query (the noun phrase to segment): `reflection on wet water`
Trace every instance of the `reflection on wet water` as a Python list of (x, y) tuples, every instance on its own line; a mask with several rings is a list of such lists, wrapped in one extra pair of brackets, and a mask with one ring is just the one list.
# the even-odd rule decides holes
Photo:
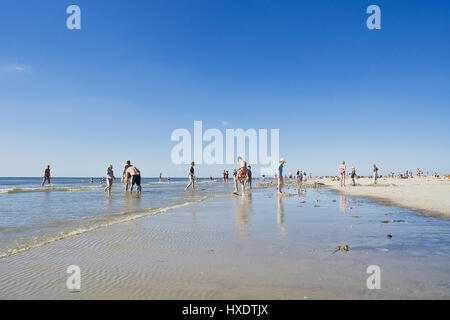
[(110, 194), (106, 194), (105, 201), (105, 207), (109, 210), (111, 210), (112, 206), (112, 202), (113, 196)]
[(248, 222), (249, 204), (251, 200), (251, 195), (247, 195), (245, 196), (240, 197), (234, 196), (233, 199), (233, 203), (234, 213), (239, 233), (244, 236), (248, 234)]
[(188, 215), (190, 216), (191, 220), (191, 222), (195, 224), (197, 221), (196, 216), (196, 212), (195, 210), (190, 208), (188, 211)]
[(141, 197), (139, 196), (134, 195), (136, 194), (125, 193), (123, 196), (123, 210), (127, 212), (128, 211), (132, 211), (138, 209), (136, 208), (140, 208)]
[(283, 199), (282, 197), (278, 197), (278, 202), (277, 219), (277, 223), (280, 229), (281, 234), (285, 235), (286, 233), (286, 228), (284, 222), (284, 208)]
[(340, 202), (340, 209), (345, 215), (347, 211), (347, 200), (345, 196), (343, 195), (341, 195)]

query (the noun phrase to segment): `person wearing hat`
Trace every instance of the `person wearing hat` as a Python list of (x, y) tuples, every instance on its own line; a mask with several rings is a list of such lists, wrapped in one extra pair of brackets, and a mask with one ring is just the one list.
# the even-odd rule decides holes
[(351, 178), (352, 180), (352, 186), (356, 186), (355, 178), (356, 176), (356, 171), (354, 166), (352, 166)]
[(277, 174), (278, 188), (278, 193), (281, 194), (282, 192), (282, 188), (284, 183), (283, 178), (283, 166), (285, 163), (285, 161), (282, 157), (279, 162)]

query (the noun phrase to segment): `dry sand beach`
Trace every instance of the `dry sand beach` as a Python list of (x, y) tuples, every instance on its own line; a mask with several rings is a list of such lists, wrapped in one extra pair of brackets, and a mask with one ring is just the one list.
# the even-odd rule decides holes
[[(450, 299), (450, 220), (432, 217), (398, 207), (380, 204), (364, 198), (336, 193), (326, 188), (297, 189), (293, 184), (287, 191), (290, 197), (277, 197), (272, 187), (256, 188), (247, 196), (230, 196), (231, 186), (216, 183), (209, 199), (176, 209), (99, 229), (62, 240), (0, 260), (0, 297), (4, 299), (269, 299)], [(71, 293), (66, 287), (68, 265), (78, 265), (81, 269), (81, 291)], [(381, 270), (381, 290), (369, 290), (366, 285), (367, 269), (371, 265), (378, 265)], [(448, 182), (420, 180), (441, 194), (440, 188), (448, 189)], [(402, 188), (398, 186), (383, 187), (380, 180), (380, 187), (361, 186), (353, 189), (358, 190)], [(401, 194), (411, 194), (408, 189), (420, 190), (416, 185), (405, 183)], [(337, 245), (349, 245), (349, 252), (334, 252)], [(351, 187), (345, 187), (346, 192), (351, 192)]]
[(411, 179), (385, 178), (378, 179), (378, 183), (374, 185), (372, 179), (366, 178), (356, 179), (356, 186), (351, 186), (351, 179), (347, 178), (346, 183), (346, 187), (340, 187), (340, 182), (334, 179), (317, 179), (316, 181), (323, 183), (329, 188), (342, 194), (356, 196), (367, 197), (382, 203), (395, 205), (432, 215), (450, 218), (450, 179), (446, 178), (422, 177), (416, 177)]

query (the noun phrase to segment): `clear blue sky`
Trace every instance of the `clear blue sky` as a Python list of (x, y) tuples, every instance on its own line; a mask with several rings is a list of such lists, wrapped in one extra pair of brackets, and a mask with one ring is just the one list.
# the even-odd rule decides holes
[[(41, 176), (46, 164), (51, 164), (54, 176), (101, 176), (110, 162), (118, 172), (126, 160), (131, 159), (146, 176), (186, 176), (187, 166), (176, 166), (171, 163), (170, 152), (175, 143), (170, 141), (171, 132), (177, 128), (193, 129), (193, 120), (203, 120), (205, 128), (255, 128), (280, 129), (280, 153), (287, 161), (287, 170), (303, 169), (316, 175), (336, 174), (340, 160), (356, 166), (361, 174), (368, 174), (373, 163), (379, 166), (382, 173), (416, 168), (450, 174), (450, 1), (378, 1), (172, 0), (149, 1), (87, 0), (0, 0), (0, 176)], [(71, 4), (80, 5), (82, 12), (82, 31), (69, 31), (66, 27), (66, 7)], [(382, 30), (366, 29), (366, 8), (373, 3), (381, 7)], [(201, 165), (196, 168), (200, 176), (218, 175), (219, 170), (231, 167)]]

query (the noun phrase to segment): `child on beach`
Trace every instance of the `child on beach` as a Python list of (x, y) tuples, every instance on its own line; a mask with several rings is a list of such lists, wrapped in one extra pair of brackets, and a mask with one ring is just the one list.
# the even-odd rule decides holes
[(190, 186), (192, 186), (192, 190), (195, 190), (195, 172), (194, 168), (195, 164), (196, 163), (192, 162), (189, 171), (189, 182), (185, 189), (187, 191)]
[(107, 190), (110, 195), (111, 191), (111, 190), (114, 178), (113, 166), (111, 165), (107, 168), (106, 177), (107, 181), (107, 185), (105, 189), (104, 188), (105, 193)]
[(354, 166), (352, 166), (351, 178), (352, 180), (352, 186), (356, 186), (355, 178), (356, 176), (356, 170)]
[(338, 170), (339, 168), (340, 178), (340, 185), (341, 187), (345, 187), (345, 176), (346, 168), (345, 161), (342, 161), (342, 163), (339, 167)]
[(247, 178), (246, 182), (249, 184), (249, 188), (252, 189), (252, 175), (251, 166), (248, 166), (247, 174)]
[(238, 195), (238, 180), (241, 184), (242, 192), (243, 194), (245, 192), (245, 188), (247, 173), (248, 170), (246, 162), (240, 157), (238, 157), (238, 161), (241, 165), (242, 166), (238, 169), (233, 170), (235, 174), (234, 182), (235, 188), (233, 193)]

